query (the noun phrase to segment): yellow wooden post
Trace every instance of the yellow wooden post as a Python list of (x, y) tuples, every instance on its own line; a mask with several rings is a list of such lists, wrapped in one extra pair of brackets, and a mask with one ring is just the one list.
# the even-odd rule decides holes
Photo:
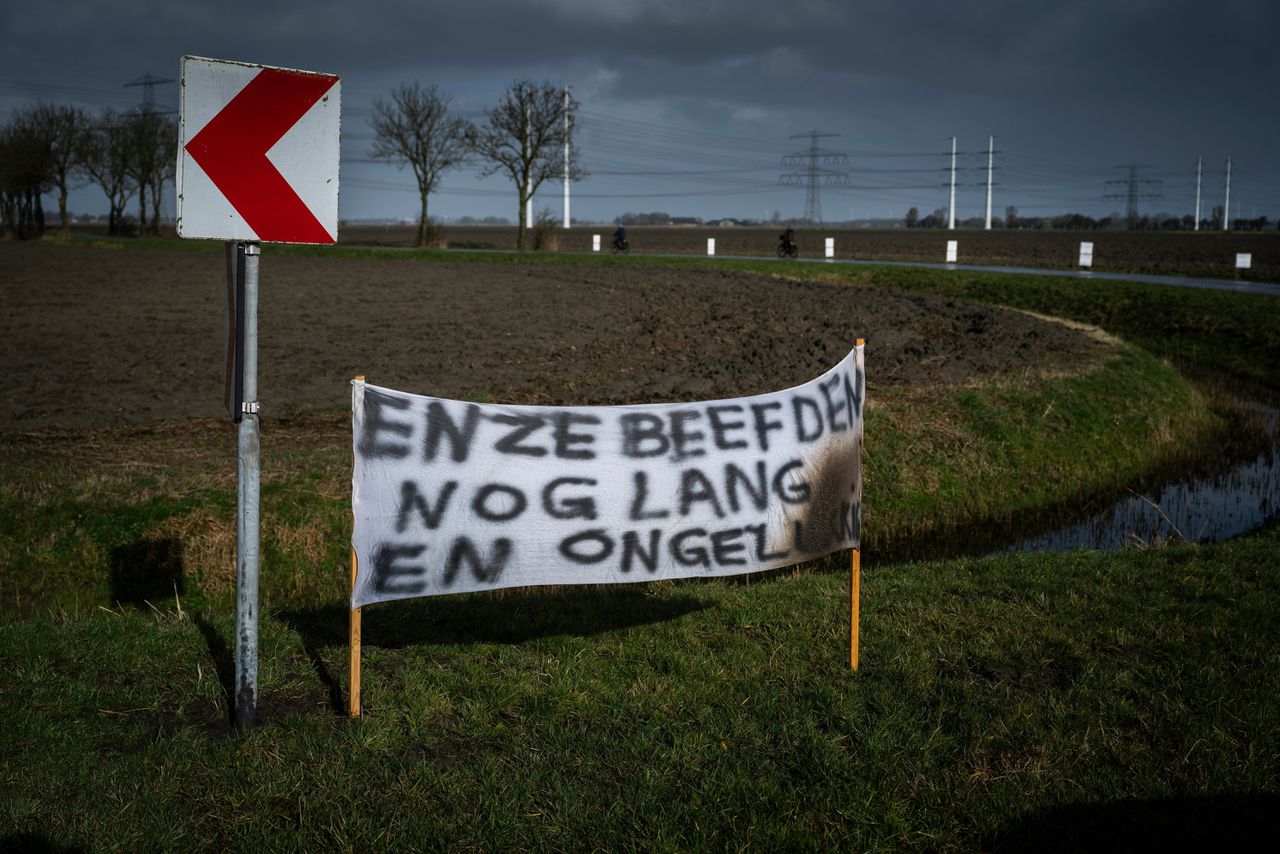
[[(360, 681), (361, 649), (361, 608), (354, 608), (350, 613), (349, 643), (350, 647), (349, 684), (349, 713), (352, 718), (360, 716), (361, 712), (361, 685)], [(353, 593), (356, 571), (356, 556), (353, 548), (351, 562), (352, 567)]]
[[(349, 717), (354, 718), (360, 716), (361, 712), (361, 608), (350, 609), (349, 626)], [(357, 580), (357, 556), (353, 545), (351, 552), (350, 568), (351, 572), (351, 589), (354, 596)], [(354, 378), (358, 381), (363, 381), (365, 376), (361, 375)]]
[(860, 549), (852, 549), (851, 554), (851, 640), (850, 658), (851, 669), (857, 671), (859, 664), (860, 595)]

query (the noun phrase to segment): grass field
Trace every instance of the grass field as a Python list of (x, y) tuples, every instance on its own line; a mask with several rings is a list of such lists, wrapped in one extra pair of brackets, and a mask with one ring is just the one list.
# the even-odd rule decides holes
[[(838, 557), (748, 581), (526, 591), (413, 601), (366, 611), (365, 718), (345, 721), (346, 539), (349, 520), (349, 424), (341, 413), (273, 423), (263, 471), (264, 553), (260, 726), (241, 733), (229, 727), (234, 529), (233, 437), (224, 425), (206, 423), (5, 438), (0, 506), (0, 711), (8, 722), (1, 735), (0, 846), (65, 849), (382, 848), (540, 849), (950, 849), (1077, 850), (1082, 847), (1240, 846), (1276, 833), (1280, 802), (1280, 586), (1275, 569), (1280, 530), (1272, 529), (1223, 545), (912, 563), (876, 562), (875, 549), (934, 532), (983, 525), (1027, 509), (1110, 494), (1232, 432), (1212, 388), (1182, 379), (1225, 376), (1280, 390), (1280, 313), (1269, 298), (1107, 283), (865, 268), (838, 273), (848, 286), (919, 288), (1093, 322), (1136, 344), (1075, 378), (1007, 377), (971, 388), (887, 398), (868, 410), (862, 669), (848, 672), (848, 568)], [(545, 257), (546, 264), (690, 264), (697, 262)], [(831, 276), (830, 269), (770, 264), (761, 271)], [(398, 253), (386, 263), (432, 263), (432, 254)]]
[(1224, 846), (1274, 833), (1280, 765), (1276, 608), (1275, 531), (1222, 546), (897, 565), (868, 573), (864, 587), (864, 667), (850, 674), (845, 660), (847, 581), (842, 572), (802, 571), (758, 583), (615, 588), (410, 603), (367, 612), (366, 717), (353, 725), (338, 716), (345, 651), (341, 605), (272, 611), (263, 621), (264, 726), (232, 736), (223, 723), (218, 668), (229, 667), (225, 646), (230, 618), (129, 609), (11, 623), (0, 628), (6, 778), (2, 820), (22, 838), (88, 848), (682, 849), (733, 848), (846, 850), (991, 847), (1000, 840), (1031, 850)]

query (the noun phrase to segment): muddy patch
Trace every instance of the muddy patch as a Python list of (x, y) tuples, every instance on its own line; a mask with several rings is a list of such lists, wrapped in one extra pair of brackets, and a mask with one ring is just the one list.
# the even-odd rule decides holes
[[(867, 341), (867, 376), (873, 398), (877, 387), (963, 384), (991, 374), (1038, 369), (1073, 372), (1108, 352), (1108, 345), (1076, 329), (1021, 313), (929, 295), (794, 281), (729, 271), (426, 262), (399, 259), (277, 255), (267, 246), (261, 261), (259, 392), (265, 418), (317, 411), (341, 411), (350, 405), (350, 378), (361, 373), (374, 383), (437, 396), (543, 404), (612, 404), (715, 399), (775, 391), (805, 382), (836, 364), (860, 337)], [(7, 308), (0, 323), (8, 379), (0, 390), (3, 430), (74, 429), (223, 416), (223, 267), (221, 254), (190, 251), (108, 251), (86, 247), (0, 243), (0, 290)]]

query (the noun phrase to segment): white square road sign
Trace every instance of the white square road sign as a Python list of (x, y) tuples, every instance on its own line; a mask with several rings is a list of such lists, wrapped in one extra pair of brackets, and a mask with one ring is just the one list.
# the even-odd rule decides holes
[(177, 171), (177, 228), (179, 237), (289, 243), (332, 244), (337, 240), (340, 131), (340, 78), (333, 75), (187, 56), (182, 58), (180, 120)]

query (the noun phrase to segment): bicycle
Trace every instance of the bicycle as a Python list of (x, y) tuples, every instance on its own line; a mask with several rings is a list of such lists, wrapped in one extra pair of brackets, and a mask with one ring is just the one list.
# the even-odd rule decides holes
[(627, 240), (623, 239), (614, 238), (612, 244), (612, 251), (614, 255), (620, 253), (625, 254), (629, 253), (629, 243)]
[(798, 247), (796, 243), (792, 241), (788, 241), (784, 239), (779, 244), (777, 248), (777, 253), (779, 258), (794, 258), (798, 257)]

